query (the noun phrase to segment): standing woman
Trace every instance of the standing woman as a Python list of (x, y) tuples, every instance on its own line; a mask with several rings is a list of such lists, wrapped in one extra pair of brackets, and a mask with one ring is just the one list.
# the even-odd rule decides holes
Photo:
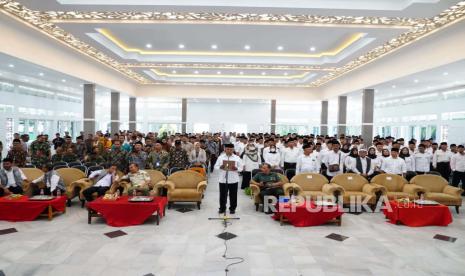
[(368, 155), (366, 156), (372, 160), (371, 162), (374, 169), (374, 175), (376, 175), (380, 173), (380, 169), (382, 165), (382, 157), (377, 155), (377, 152), (375, 147), (370, 147), (368, 151)]
[(344, 164), (345, 172), (349, 173), (353, 172), (353, 168), (356, 164), (356, 159), (359, 155), (358, 154), (358, 148), (353, 146), (349, 153), (349, 155), (345, 157)]
[(415, 160), (411, 155), (410, 157), (410, 152), (408, 148), (407, 147), (403, 147), (401, 151), (399, 157), (403, 159), (404, 159), (407, 168), (406, 179), (408, 181), (416, 175), (415, 170)]
[(242, 189), (249, 187), (250, 182), (253, 170), (258, 169), (260, 164), (261, 160), (258, 150), (254, 144), (253, 143), (249, 143), (246, 147), (243, 154), (242, 159), (244, 166), (242, 183), (241, 188)]

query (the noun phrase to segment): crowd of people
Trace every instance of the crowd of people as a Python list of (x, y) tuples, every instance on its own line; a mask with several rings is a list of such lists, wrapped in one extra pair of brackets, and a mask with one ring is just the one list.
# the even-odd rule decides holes
[[(150, 132), (146, 134), (135, 131), (122, 131), (112, 134), (99, 132), (85, 136), (82, 132), (74, 142), (67, 132), (63, 137), (58, 132), (52, 141), (48, 136), (39, 134), (35, 140), (30, 143), (28, 135), (15, 134), (0, 172), (0, 179), (4, 188), (14, 193), (21, 192), (19, 181), (25, 179), (19, 168), (31, 165), (43, 169), (51, 191), (62, 186), (53, 169), (53, 164), (60, 162), (92, 162), (110, 168), (110, 175), (119, 170), (128, 177), (134, 177), (142, 181), (148, 181), (143, 173), (144, 169), (158, 170), (167, 175), (174, 169), (184, 169), (192, 166), (201, 167), (211, 171), (215, 169), (225, 172), (220, 174), (221, 212), (225, 211), (225, 195), (237, 193), (237, 187), (228, 185), (221, 189), (221, 184), (241, 183), (240, 187), (246, 190), (252, 180), (262, 186), (264, 194), (279, 195), (282, 191), (275, 176), (269, 177), (267, 171), (284, 173), (290, 179), (293, 175), (307, 172), (324, 174), (329, 180), (336, 175), (348, 172), (359, 174), (369, 179), (378, 174), (383, 173), (402, 175), (408, 180), (417, 174), (438, 173), (454, 186), (465, 183), (465, 154), (463, 145), (447, 144), (446, 142), (436, 143), (430, 139), (419, 141), (415, 139), (406, 142), (403, 138), (385, 137), (376, 137), (371, 141), (364, 141), (361, 137), (341, 135), (337, 137), (317, 135), (303, 135), (291, 134), (283, 135), (251, 133), (247, 134), (226, 133), (162, 134)], [(237, 198), (230, 198), (230, 211), (235, 211)], [(108, 172), (104, 176), (94, 175), (93, 177), (107, 177)], [(267, 182), (275, 183), (268, 187)], [(256, 175), (259, 168), (263, 171)], [(231, 167), (225, 168), (228, 163)], [(142, 189), (143, 194), (148, 193)]]

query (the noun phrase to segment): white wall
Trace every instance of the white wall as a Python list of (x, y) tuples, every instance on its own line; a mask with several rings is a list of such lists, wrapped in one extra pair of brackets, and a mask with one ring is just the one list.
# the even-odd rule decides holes
[(196, 127), (195, 124), (208, 124), (208, 129), (204, 129), (204, 131), (216, 132), (221, 131), (236, 131), (241, 132), (245, 131), (250, 132), (270, 132), (270, 123), (271, 105), (270, 101), (253, 103), (243, 102), (222, 102), (218, 103), (214, 102), (196, 102), (189, 99), (187, 109), (187, 132), (193, 132)]
[[(411, 138), (410, 127), (415, 127), (436, 126), (436, 139), (438, 143), (444, 140), (450, 143), (460, 144), (465, 143), (465, 118), (457, 120), (447, 120), (444, 113), (457, 112), (465, 112), (465, 97), (449, 99), (436, 99), (432, 101), (420, 103), (379, 108), (375, 108), (375, 129), (380, 129), (380, 127), (387, 126), (391, 127), (391, 131), (397, 131), (397, 133), (391, 133), (391, 135), (403, 136), (408, 139)], [(418, 131), (413, 136), (413, 138), (420, 139)]]

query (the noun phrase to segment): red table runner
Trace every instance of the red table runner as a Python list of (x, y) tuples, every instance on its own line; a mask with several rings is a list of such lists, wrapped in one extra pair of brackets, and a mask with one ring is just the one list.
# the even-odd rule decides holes
[(0, 220), (4, 220), (16, 222), (17, 221), (31, 221), (35, 219), (49, 207), (47, 206), (52, 206), (53, 209), (59, 212), (64, 212), (66, 209), (66, 196), (57, 197), (51, 200), (45, 201), (30, 201), (28, 196), (24, 196), (15, 199), (11, 199), (7, 196), (0, 198)]
[(295, 211), (293, 211), (289, 202), (284, 203), (278, 203), (277, 208), (278, 208), (273, 217), (273, 219), (278, 220), (281, 214), (293, 225), (297, 227), (317, 226), (321, 225), (342, 215), (343, 213), (340, 206), (318, 206), (314, 204), (314, 202), (307, 203), (295, 206)]
[(105, 218), (107, 224), (111, 226), (118, 227), (137, 225), (143, 224), (154, 212), (158, 212), (160, 217), (164, 217), (164, 210), (167, 203), (167, 197), (155, 197), (153, 201), (149, 202), (130, 202), (127, 200), (131, 197), (126, 196), (122, 196), (117, 200), (105, 200), (101, 197), (87, 204), (87, 207), (101, 214), (103, 218)]
[(413, 227), (428, 226), (446, 226), (452, 222), (452, 217), (448, 206), (442, 205), (419, 205), (412, 203), (405, 204), (394, 201), (389, 201), (390, 205), (392, 209), (391, 213), (386, 207), (383, 211), (385, 215), (389, 220), (390, 223), (396, 224), (400, 222), (405, 225)]

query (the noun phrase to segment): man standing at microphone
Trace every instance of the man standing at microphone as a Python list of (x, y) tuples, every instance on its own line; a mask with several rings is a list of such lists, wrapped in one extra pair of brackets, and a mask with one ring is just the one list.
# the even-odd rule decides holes
[(243, 169), (243, 165), (242, 161), (240, 157), (234, 154), (234, 144), (224, 144), (224, 152), (220, 155), (215, 164), (214, 170), (220, 170), (219, 175), (220, 204), (219, 213), (222, 214), (226, 212), (226, 207), (228, 194), (229, 194), (230, 208), (229, 206), (230, 214), (235, 214), (235, 210), (237, 206), (237, 197), (239, 178), (239, 174)]

